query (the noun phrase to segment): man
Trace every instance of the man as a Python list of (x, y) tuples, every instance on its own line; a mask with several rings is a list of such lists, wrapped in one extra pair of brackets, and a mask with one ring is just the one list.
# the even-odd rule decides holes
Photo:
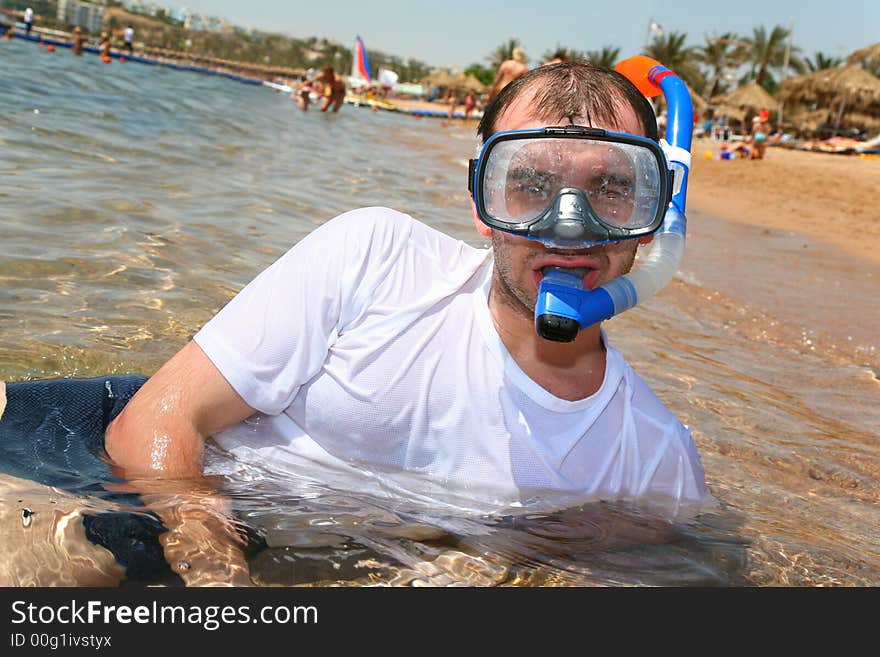
[[(585, 327), (571, 343), (550, 342), (536, 335), (534, 313), (538, 285), (550, 267), (565, 269), (592, 289), (629, 271), (639, 243), (651, 238), (604, 242), (583, 248), (542, 242), (488, 226), (506, 210), (522, 213), (524, 195), (545, 194), (555, 175), (563, 185), (542, 202), (569, 193), (591, 198), (598, 212), (621, 212), (630, 196), (619, 191), (628, 169), (603, 156), (649, 140), (634, 137), (595, 139), (589, 129), (576, 128), (564, 139), (524, 138), (523, 130), (541, 131), (542, 126), (588, 126), (649, 137), (656, 149), (656, 124), (649, 102), (621, 75), (580, 62), (532, 70), (504, 89), (480, 121), (479, 134), (510, 149), (493, 170), (508, 168), (498, 181), (507, 203), (484, 202), (492, 193), (488, 182), (473, 207), (476, 231), (492, 243), (492, 249), (475, 249), (391, 209), (366, 208), (343, 214), (316, 229), (250, 283), (148, 381), (90, 382), (110, 421), (104, 445), (118, 475), (135, 481), (148, 502), (163, 497), (162, 479), (197, 481), (202, 472), (205, 441), (211, 438), (239, 460), (294, 477), (320, 471), (349, 474), (352, 487), (371, 479), (416, 498), (446, 501), (448, 493), (459, 508), (557, 508), (594, 500), (638, 499), (697, 504), (707, 498), (700, 459), (688, 430), (670, 413), (609, 343), (600, 324)], [(234, 548), (235, 532), (223, 520), (223, 500), (210, 501), (218, 513), (207, 512), (204, 490), (197, 505), (180, 504), (179, 490), (166, 495), (163, 542), (169, 563), (186, 563), (186, 572), (203, 574), (214, 565), (226, 569), (220, 580), (246, 584), (247, 565)], [(195, 524), (204, 524), (221, 539), (185, 549)], [(481, 176), (499, 148), (485, 143)], [(667, 175), (656, 163), (641, 170), (645, 177)], [(205, 545), (224, 546), (221, 555), (205, 555)], [(661, 194), (652, 200), (662, 215), (666, 198)], [(552, 176), (545, 163), (563, 162)]]
[(491, 103), (493, 99), (497, 96), (506, 85), (526, 73), (528, 70), (526, 63), (526, 55), (525, 50), (521, 47), (515, 47), (512, 52), (512, 58), (504, 61), (500, 66), (488, 95), (488, 101)]
[(34, 12), (31, 7), (27, 7), (24, 13), (23, 19), (26, 27), (26, 34), (30, 35), (33, 25), (34, 16)]
[(75, 55), (82, 56), (83, 38), (80, 26), (76, 26), (73, 31), (73, 43), (72, 50)]
[(324, 112), (332, 106), (332, 112), (338, 112), (344, 101), (346, 86), (345, 82), (341, 76), (335, 72), (332, 66), (327, 66), (322, 69), (321, 74), (314, 78), (307, 81), (307, 85), (313, 85), (316, 83), (323, 83), (324, 93), (320, 110)]
[(133, 48), (134, 28), (129, 24), (125, 29), (123, 33), (124, 42), (124, 46), (129, 55), (133, 55)]
[[(204, 441), (209, 437), (241, 457), (284, 465), (302, 457), (341, 467), (354, 462), (400, 471), (412, 471), (482, 498), (520, 503), (537, 496), (623, 497), (666, 496), (700, 499), (705, 493), (699, 459), (687, 429), (670, 414), (609, 344), (599, 324), (584, 329), (573, 343), (560, 344), (537, 337), (534, 327), (536, 288), (546, 266), (558, 266), (579, 272), (590, 289), (626, 273), (634, 262), (637, 240), (600, 244), (586, 249), (550, 248), (537, 241), (494, 230), (475, 217), (477, 231), (492, 242), (492, 251), (471, 248), (390, 209), (370, 208), (347, 213), (321, 226), (255, 279), (145, 384), (107, 431), (107, 451), (118, 465), (139, 475), (187, 476), (200, 474)], [(500, 95), (479, 124), (484, 139), (497, 132), (551, 125), (583, 124), (657, 138), (650, 104), (621, 76), (579, 62), (534, 70)], [(242, 423), (256, 413), (259, 421)]]

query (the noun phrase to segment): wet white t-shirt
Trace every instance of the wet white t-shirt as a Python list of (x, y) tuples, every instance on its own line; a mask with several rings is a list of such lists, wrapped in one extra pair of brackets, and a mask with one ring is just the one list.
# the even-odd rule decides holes
[(509, 354), (493, 325), (487, 303), (493, 264), (490, 250), (473, 248), (404, 215), (385, 208), (365, 208), (341, 215), (316, 229), (250, 283), (195, 335), (195, 340), (242, 398), (261, 413), (214, 436), (217, 443), (240, 459), (282, 472), (305, 472), (311, 463), (372, 473), (385, 484), (394, 481), (406, 490), (433, 490), (494, 505), (515, 506), (655, 497), (692, 502), (707, 498), (701, 462), (689, 432), (607, 342), (606, 372), (601, 388), (589, 398), (570, 402), (556, 397), (528, 378)]

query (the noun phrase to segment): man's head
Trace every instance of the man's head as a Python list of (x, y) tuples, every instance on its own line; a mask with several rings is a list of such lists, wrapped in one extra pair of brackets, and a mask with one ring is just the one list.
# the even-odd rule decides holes
[[(534, 69), (505, 87), (486, 111), (478, 127), (478, 133), (484, 142), (496, 132), (553, 126), (577, 125), (599, 128), (657, 139), (658, 133), (654, 112), (645, 97), (623, 75), (582, 62), (564, 62)], [(581, 269), (585, 286), (591, 289), (628, 272), (632, 266), (638, 244), (651, 239), (627, 240), (578, 249), (551, 248), (538, 241), (491, 229), (479, 219), (474, 208), (475, 223), (479, 233), (492, 241), (495, 259), (493, 287), (499, 299), (522, 315), (532, 318), (539, 284), (545, 267), (557, 266)]]
[(526, 53), (524, 48), (518, 46), (513, 49), (512, 54), (512, 58), (516, 61), (521, 63), (525, 63), (526, 59)]

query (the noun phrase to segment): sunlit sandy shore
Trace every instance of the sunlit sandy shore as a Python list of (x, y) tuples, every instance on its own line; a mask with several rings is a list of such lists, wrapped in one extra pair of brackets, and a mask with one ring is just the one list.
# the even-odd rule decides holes
[(733, 160), (705, 159), (705, 152), (719, 153), (721, 141), (696, 140), (693, 147), (693, 165), (689, 188), (689, 208), (730, 220), (802, 233), (823, 242), (830, 242), (850, 254), (880, 263), (880, 210), (878, 204), (880, 173), (880, 159), (847, 155), (838, 155), (788, 150), (780, 147), (769, 148), (763, 160)]

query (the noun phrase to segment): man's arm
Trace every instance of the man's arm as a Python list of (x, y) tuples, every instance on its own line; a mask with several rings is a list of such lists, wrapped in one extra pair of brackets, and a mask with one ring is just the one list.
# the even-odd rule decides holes
[(191, 341), (165, 364), (141, 388), (106, 430), (105, 448), (112, 461), (123, 470), (126, 477), (181, 478), (201, 476), (205, 439), (256, 412), (235, 391), (196, 343)]
[(118, 473), (127, 482), (107, 487), (139, 493), (146, 504), (159, 515), (167, 529), (160, 537), (168, 564), (191, 586), (223, 585), (240, 586), (250, 585), (247, 563), (242, 552), (242, 539), (231, 516), (228, 502), (215, 492), (213, 484), (202, 476), (204, 441), (212, 435), (254, 413), (253, 409), (239, 396), (196, 343), (191, 341), (164, 365), (140, 389), (106, 430), (105, 447)]

